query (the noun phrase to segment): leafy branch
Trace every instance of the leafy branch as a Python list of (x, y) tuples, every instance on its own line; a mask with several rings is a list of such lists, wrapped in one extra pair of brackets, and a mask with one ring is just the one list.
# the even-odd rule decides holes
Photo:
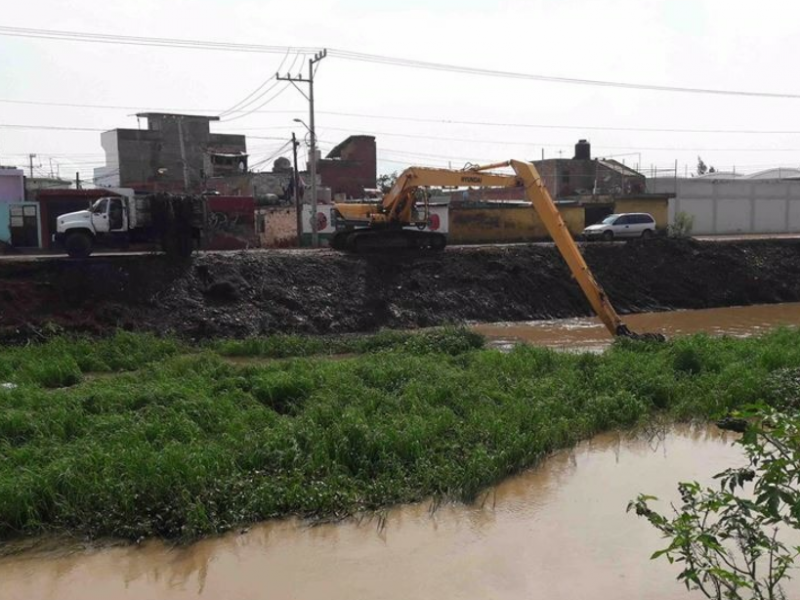
[(745, 418), (747, 426), (737, 443), (743, 447), (748, 460), (747, 467), (728, 469), (716, 475), (720, 488), (703, 487), (697, 482), (681, 482), (678, 487), (681, 498), (681, 507), (672, 506), (672, 516), (665, 516), (650, 506), (658, 498), (641, 494), (628, 504), (628, 509), (645, 518), (669, 540), (669, 545), (651, 555), (652, 560), (662, 557), (682, 568), (677, 578), (689, 589), (697, 589), (708, 598), (723, 600), (778, 600), (786, 598), (780, 582), (789, 578), (789, 571), (800, 552), (800, 548), (787, 546), (778, 537), (787, 528), (800, 530), (800, 416), (783, 413), (767, 407), (758, 406), (750, 408), (732, 422), (739, 423)]

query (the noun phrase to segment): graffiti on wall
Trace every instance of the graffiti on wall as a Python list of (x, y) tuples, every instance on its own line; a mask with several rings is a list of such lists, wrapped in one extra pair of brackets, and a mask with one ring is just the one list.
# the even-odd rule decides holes
[(205, 246), (209, 249), (241, 249), (259, 246), (255, 225), (255, 200), (251, 197), (234, 197), (218, 196), (208, 198), (207, 233)]

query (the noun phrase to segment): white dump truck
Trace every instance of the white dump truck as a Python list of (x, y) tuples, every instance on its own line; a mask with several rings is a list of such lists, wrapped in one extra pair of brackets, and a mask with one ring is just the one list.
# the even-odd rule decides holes
[(94, 249), (100, 247), (127, 247), (132, 243), (159, 243), (164, 251), (171, 254), (188, 255), (199, 243), (206, 220), (206, 203), (202, 197), (159, 194), (140, 196), (127, 191), (120, 194), (98, 198), (88, 209), (60, 215), (57, 220), (56, 242), (62, 245), (71, 257), (82, 258), (89, 257)]

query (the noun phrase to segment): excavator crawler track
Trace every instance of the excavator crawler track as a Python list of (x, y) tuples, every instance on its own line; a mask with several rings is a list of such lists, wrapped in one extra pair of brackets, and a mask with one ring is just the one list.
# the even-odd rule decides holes
[(447, 244), (446, 236), (440, 233), (405, 229), (370, 229), (366, 228), (349, 231), (339, 231), (331, 240), (330, 244), (332, 248), (360, 254), (401, 250), (428, 251), (434, 252), (444, 250)]

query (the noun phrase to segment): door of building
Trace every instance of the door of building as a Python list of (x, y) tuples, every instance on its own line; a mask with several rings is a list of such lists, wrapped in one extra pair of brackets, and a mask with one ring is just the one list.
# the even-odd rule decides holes
[(13, 204), (9, 206), (9, 215), (11, 238), (11, 245), (15, 247), (24, 248), (38, 247), (39, 243), (38, 228), (38, 213), (36, 205), (28, 204)]
[(613, 213), (613, 205), (609, 204), (587, 204), (584, 206), (585, 216), (585, 226), (589, 226), (601, 222), (606, 217)]

